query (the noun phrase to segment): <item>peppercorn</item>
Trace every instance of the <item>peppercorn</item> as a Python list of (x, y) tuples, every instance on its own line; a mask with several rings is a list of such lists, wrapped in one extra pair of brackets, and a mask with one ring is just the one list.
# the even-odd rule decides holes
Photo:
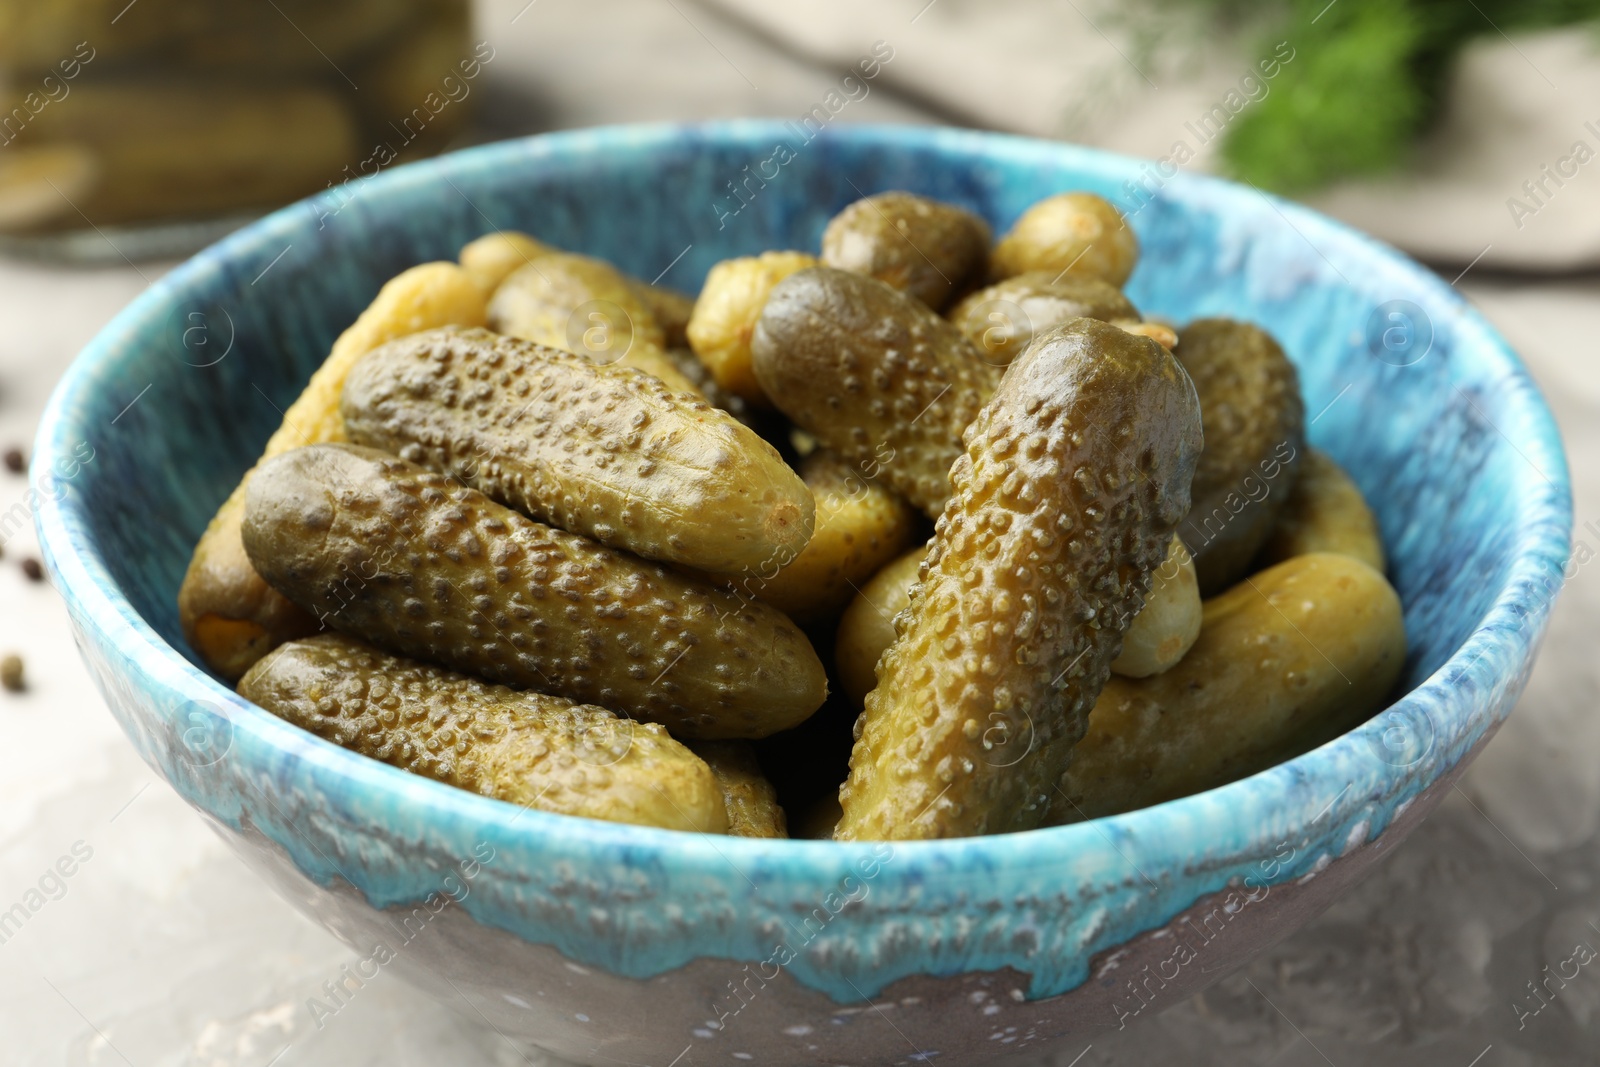
[(10, 692), (22, 692), (26, 686), (24, 675), (24, 665), (20, 656), (15, 654), (6, 654), (0, 661), (0, 686)]

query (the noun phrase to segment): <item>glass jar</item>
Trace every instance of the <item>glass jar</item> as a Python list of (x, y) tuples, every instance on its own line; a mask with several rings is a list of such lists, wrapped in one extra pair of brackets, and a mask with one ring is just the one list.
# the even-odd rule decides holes
[(468, 0), (274, 0), (246, 3), (199, 0), (0, 0), (0, 246), (75, 258), (177, 254), (270, 207), (441, 149), (461, 133), (492, 48), (473, 42)]

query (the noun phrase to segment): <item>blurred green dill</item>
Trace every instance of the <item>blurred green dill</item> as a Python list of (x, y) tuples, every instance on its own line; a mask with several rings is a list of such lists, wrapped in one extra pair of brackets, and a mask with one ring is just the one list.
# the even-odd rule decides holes
[(1332, 0), (1281, 0), (1267, 4), (1234, 0), (1148, 0), (1144, 7), (1242, 27), (1265, 43), (1257, 50), (1265, 57), (1284, 40), (1295, 50), (1295, 60), (1282, 66), (1269, 94), (1228, 126), (1221, 156), (1231, 175), (1287, 194), (1309, 190), (1341, 177), (1387, 171), (1405, 163), (1416, 140), (1438, 116), (1453, 63), (1463, 48), (1477, 37), (1600, 21), (1600, 0)]

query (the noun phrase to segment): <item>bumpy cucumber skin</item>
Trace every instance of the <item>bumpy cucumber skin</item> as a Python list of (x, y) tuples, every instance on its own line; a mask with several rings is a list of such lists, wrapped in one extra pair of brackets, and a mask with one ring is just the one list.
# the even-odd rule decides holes
[(629, 368), (595, 366), (580, 356), (482, 330), (436, 330), (395, 341), (364, 357), (346, 381), (341, 408), (350, 439), (447, 473), (532, 517), (640, 555), (722, 573), (735, 573), (797, 556), (810, 539), (815, 509), (811, 492), (771, 445), (730, 415)]
[(1296, 370), (1273, 338), (1256, 326), (1226, 318), (1201, 319), (1182, 329), (1175, 353), (1193, 379), (1200, 399), (1207, 445), (1194, 474), (1193, 509), (1178, 531), (1194, 556), (1202, 596), (1215, 595), (1243, 577), (1270, 534), (1295, 485), (1304, 443), (1304, 408)]
[(744, 741), (700, 741), (689, 743), (688, 748), (706, 763), (715, 777), (725, 803), (729, 836), (780, 839), (788, 837), (786, 813), (778, 802), (776, 789), (762, 772), (754, 749)]
[(668, 726), (680, 738), (758, 738), (797, 725), (826, 699), (826, 673), (804, 634), (776, 609), (739, 599), (660, 565), (537, 523), (446, 477), (361, 445), (320, 445), (279, 456), (260, 467), (247, 495), (243, 543), (264, 579), (331, 627), (399, 653), (509, 685), (558, 695)]
[(947, 315), (989, 361), (1006, 366), (1024, 350), (1036, 335), (1073, 317), (1089, 317), (1105, 321), (1140, 320), (1140, 312), (1119, 289), (1100, 279), (1030, 271), (987, 287), (964, 297)]
[(898, 637), (878, 665), (878, 686), (867, 696), (847, 781), (840, 794), (844, 817), (834, 835), (841, 840), (955, 837), (1027, 829), (1043, 821), (1053, 789), (1120, 649), (1122, 631), (1142, 603), (1177, 522), (1188, 509), (1188, 488), (1201, 443), (1198, 401), (1191, 382), (1171, 354), (1155, 342), (1094, 320), (1079, 318), (1043, 334), (1016, 363), (966, 435), (966, 452), (952, 472), (954, 494), (939, 522), (922, 577), (897, 623)]
[(1357, 559), (1327, 552), (1295, 556), (1206, 601), (1200, 638), (1180, 663), (1163, 674), (1144, 679), (1112, 678), (1098, 699), (1086, 734), (1052, 799), (1051, 823), (1073, 822), (1140, 808), (1216, 787), (1287, 760), (1351, 729), (1382, 707), (1405, 663), (1406, 641), (1400, 599), (1380, 574)]
[(1004, 370), (983, 360), (966, 336), (919, 301), (879, 281), (854, 273), (823, 267), (799, 271), (777, 285), (770, 296), (752, 338), (753, 367), (765, 392), (784, 413), (867, 475), (885, 483), (930, 516), (938, 516), (950, 494), (949, 468), (962, 453), (962, 433), (993, 393)]
[(992, 234), (987, 224), (976, 215), (953, 205), (898, 190), (868, 196), (845, 207), (828, 223), (821, 240), (823, 265), (871, 276), (913, 296), (934, 310), (942, 309), (954, 295), (983, 275)]
[(287, 643), (257, 662), (239, 683), (239, 693), (279, 717), (344, 747), (408, 771), (476, 793), (538, 810), (672, 829), (723, 834), (728, 825), (721, 789), (708, 765), (659, 726), (622, 719), (607, 710), (533, 692), (521, 692), (390, 654), (346, 636), (329, 634)]
[[(235, 682), (251, 664), (280, 642), (316, 633), (316, 622), (271, 588), (251, 568), (240, 539), (245, 487), (254, 472), (252, 468), (225, 501), (200, 538), (178, 593), (179, 619), (189, 643), (216, 673)], [(350, 369), (365, 353), (394, 338), (443, 325), (482, 326), (485, 316), (485, 295), (468, 273), (450, 262), (430, 262), (410, 268), (384, 284), (375, 299), (337, 339), (328, 356), (290, 407), (264, 449), (263, 459), (309, 443), (347, 439), (339, 408), (340, 391)]]
[(769, 413), (756, 409), (741, 397), (722, 388), (692, 350), (686, 347), (673, 347), (665, 351), (665, 356), (682, 375), (693, 384), (698, 393), (712, 406), (728, 413), (743, 425), (759, 431), (762, 425), (762, 418)]

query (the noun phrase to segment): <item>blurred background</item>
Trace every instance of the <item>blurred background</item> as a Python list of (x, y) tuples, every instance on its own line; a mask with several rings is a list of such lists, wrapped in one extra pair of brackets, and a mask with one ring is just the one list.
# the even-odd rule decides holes
[[(1121, 204), (1132, 212), (1181, 171), (1220, 173), (1311, 204), (1407, 250), (1461, 290), (1522, 352), (1565, 428), (1577, 501), (1574, 558), (1543, 656), (1520, 708), (1442, 807), (1370, 881), (1239, 975), (1157, 1017), (1059, 1059), (1066, 1064), (1438, 1064), (1454, 1067), (1595, 1063), (1600, 1042), (1600, 673), (1593, 651), (1600, 619), (1600, 581), (1586, 565), (1600, 544), (1600, 376), (1592, 357), (1600, 322), (1600, 0), (986, 0), (813, 0), (809, 4), (706, 0), (0, 0), (0, 517), (24, 502), (26, 447), (51, 387), (80, 346), (179, 259), (274, 206), (438, 152), (494, 139), (594, 124), (751, 116), (974, 126), (1093, 144), (1150, 161)], [(60, 605), (39, 572), (30, 521), (0, 524), (0, 909), (38, 889), (48, 899), (23, 928), (0, 937), (0, 1063), (266, 1066), (554, 1063), (381, 976), (334, 1019), (318, 1022), (305, 1003), (355, 957), (265, 889), (131, 752), (81, 668)], [(870, 83), (847, 75), (878, 44), (892, 56)], [(1552, 993), (1545, 968), (1571, 968), (1582, 944), (1592, 960)], [(66, 842), (76, 874), (43, 882)]]

